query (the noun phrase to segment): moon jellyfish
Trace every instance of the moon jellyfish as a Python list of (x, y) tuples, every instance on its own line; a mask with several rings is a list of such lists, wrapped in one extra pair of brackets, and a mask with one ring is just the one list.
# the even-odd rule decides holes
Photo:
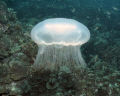
[(53, 19), (48, 19), (43, 21), (39, 23), (35, 26), (33, 28), (31, 32), (31, 37), (34, 42), (38, 45), (38, 51), (35, 62), (34, 61), (33, 67), (37, 69), (43, 69), (48, 70), (46, 69), (53, 70), (59, 70), (61, 66), (66, 66), (70, 68), (72, 68), (72, 66), (79, 66), (83, 69), (86, 68), (86, 64), (81, 54), (80, 47), (90, 39), (90, 32), (86, 26), (81, 23), (77, 21), (72, 19), (60, 18), (51, 18)]

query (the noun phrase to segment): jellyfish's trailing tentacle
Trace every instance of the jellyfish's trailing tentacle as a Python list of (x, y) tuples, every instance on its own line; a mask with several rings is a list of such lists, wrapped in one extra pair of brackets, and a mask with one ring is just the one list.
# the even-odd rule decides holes
[(41, 53), (42, 55), (45, 49), (45, 45), (38, 45), (38, 50), (37, 54), (36, 59), (33, 66), (31, 66), (38, 69), (39, 66), (37, 65), (40, 65), (41, 62), (40, 62), (42, 59)]
[(82, 46), (76, 46), (77, 54), (76, 52), (78, 59), (78, 60), (82, 68), (85, 69), (86, 67), (86, 63), (83, 58), (81, 52), (80, 47)]
[(60, 47), (60, 45), (56, 44), (52, 45), (48, 45), (42, 44), (44, 45), (39, 45), (38, 48), (39, 48), (35, 63), (34, 63), (33, 67), (36, 69), (45, 69), (54, 70), (58, 70), (63, 66), (71, 67), (70, 68), (72, 71), (73, 66), (78, 66), (82, 68), (80, 69), (85, 69), (86, 65), (86, 64), (82, 57), (80, 50), (80, 46), (64, 46)]

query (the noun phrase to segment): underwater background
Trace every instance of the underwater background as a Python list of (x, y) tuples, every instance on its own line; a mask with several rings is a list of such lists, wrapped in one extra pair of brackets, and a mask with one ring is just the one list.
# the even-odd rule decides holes
[[(120, 96), (120, 0), (0, 0), (0, 96)], [(88, 43), (84, 44), (81, 49), (82, 49), (82, 53), (83, 57), (87, 64), (87, 68), (84, 70), (75, 69), (74, 71), (66, 67), (62, 67), (59, 71), (55, 72), (48, 71), (43, 71), (39, 70), (37, 72), (31, 69), (31, 65), (32, 66), (36, 57), (37, 52), (38, 48), (36, 44), (31, 40), (30, 34), (31, 30), (37, 23), (49, 18), (69, 18), (74, 19), (82, 23), (87, 26), (91, 33), (91, 37)]]

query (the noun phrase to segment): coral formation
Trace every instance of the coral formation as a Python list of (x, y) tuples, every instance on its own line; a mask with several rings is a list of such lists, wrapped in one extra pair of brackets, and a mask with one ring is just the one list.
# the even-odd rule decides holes
[[(115, 0), (110, 2), (103, 0), (92, 2), (86, 2), (86, 0), (75, 0), (75, 2), (72, 0), (45, 0), (47, 1), (39, 0), (29, 0), (30, 2), (23, 0), (2, 0), (0, 3), (0, 96), (120, 96), (120, 54), (120, 36), (119, 29), (120, 24), (119, 19), (120, 15), (119, 11), (120, 7), (119, 4), (119, 0)], [(31, 68), (35, 60), (35, 56), (37, 53), (37, 45), (31, 40), (30, 36), (30, 32), (34, 25), (40, 21), (49, 18), (54, 18), (57, 17), (71, 18), (81, 22), (89, 27), (91, 32), (91, 37), (90, 41), (81, 48), (81, 50), (87, 63), (87, 68), (84, 70), (80, 70), (80, 67), (73, 66), (75, 70), (71, 70), (68, 66), (63, 66), (58, 70), (52, 72), (48, 70), (46, 71), (40, 70), (36, 71)], [(70, 63), (66, 61), (67, 65)], [(107, 5), (109, 2), (109, 6)]]
[(5, 2), (1, 1), (0, 2), (0, 22), (1, 22), (5, 23), (7, 20), (7, 6)]
[(18, 80), (24, 77), (26, 77), (27, 73), (27, 68), (24, 63), (23, 63), (19, 61), (13, 61), (15, 60), (9, 62), (10, 69), (10, 72), (11, 76), (10, 77), (14, 80)]

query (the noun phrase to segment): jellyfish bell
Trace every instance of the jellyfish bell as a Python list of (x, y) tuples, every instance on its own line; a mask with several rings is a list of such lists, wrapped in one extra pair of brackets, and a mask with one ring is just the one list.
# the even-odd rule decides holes
[(90, 38), (90, 32), (86, 26), (81, 23), (80, 23), (77, 21), (72, 19), (60, 18), (55, 18), (51, 19), (48, 19), (43, 21), (39, 23), (35, 26), (33, 28), (31, 32), (31, 37), (33, 41), (37, 44), (38, 44), (38, 51), (36, 59), (33, 66), (34, 67), (38, 69), (43, 69), (58, 70), (60, 67), (65, 66), (69, 66), (71, 69), (72, 67), (73, 66), (80, 66), (81, 68), (85, 68), (86, 66), (86, 64), (82, 57), (80, 50), (81, 45), (82, 45), (87, 42)]
[(43, 21), (39, 23), (32, 29), (31, 33), (31, 37), (34, 41), (35, 42), (38, 44), (48, 44), (46, 45), (55, 44), (71, 45), (81, 45), (85, 43), (89, 40), (90, 36), (90, 33), (88, 29), (82, 24), (72, 19), (58, 18), (54, 18), (56, 19), (48, 19)]

